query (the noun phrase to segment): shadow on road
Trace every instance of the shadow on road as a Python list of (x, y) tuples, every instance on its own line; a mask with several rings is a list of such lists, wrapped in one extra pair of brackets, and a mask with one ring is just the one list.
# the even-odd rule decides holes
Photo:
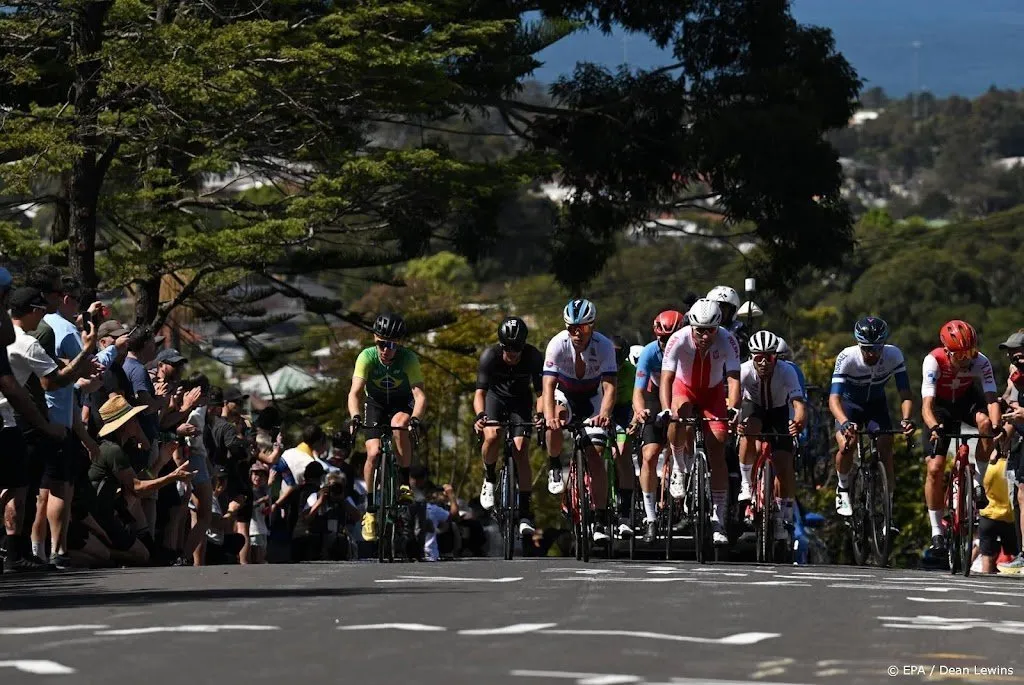
[(20, 578), (15, 581), (5, 580), (0, 583), (0, 611), (61, 609), (65, 608), (122, 605), (141, 605), (167, 603), (229, 600), (325, 598), (376, 595), (397, 595), (430, 594), (472, 591), (467, 588), (437, 587), (396, 588), (364, 587), (336, 588), (237, 588), (162, 589), (152, 588), (127, 591), (105, 590), (88, 581), (84, 573), (77, 573), (72, 577), (54, 577)]

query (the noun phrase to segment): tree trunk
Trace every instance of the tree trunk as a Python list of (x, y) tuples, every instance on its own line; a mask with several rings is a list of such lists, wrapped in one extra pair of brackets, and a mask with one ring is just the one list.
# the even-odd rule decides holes
[[(150, 325), (155, 323), (158, 317), (159, 311), (162, 276), (159, 270), (155, 270), (145, 279), (136, 282), (135, 295), (135, 324)], [(163, 250), (166, 240), (161, 236), (143, 236), (142, 243), (142, 250), (147, 251), (154, 250), (158, 252)]]
[(82, 302), (92, 302), (99, 282), (95, 266), (95, 255), (98, 196), (101, 188), (103, 171), (98, 164), (101, 144), (97, 131), (98, 115), (96, 104), (99, 82), (102, 72), (102, 63), (99, 56), (103, 41), (104, 20), (112, 2), (86, 2), (77, 9), (73, 30), (74, 50), (77, 60), (75, 84), (72, 97), (75, 123), (73, 139), (82, 146), (82, 152), (73, 163), (68, 184), (68, 263), (72, 274), (83, 286)]

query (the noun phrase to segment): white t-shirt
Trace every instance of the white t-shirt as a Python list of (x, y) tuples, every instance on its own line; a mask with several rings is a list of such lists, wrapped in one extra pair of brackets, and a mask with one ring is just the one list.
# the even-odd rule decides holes
[[(15, 378), (19, 385), (24, 386), (30, 377), (34, 374), (40, 379), (57, 370), (57, 366), (53, 359), (48, 355), (39, 343), (37, 339), (24, 332), (21, 327), (15, 325), (16, 340), (7, 349), (10, 365)], [(3, 419), (4, 427), (12, 427), (16, 425), (14, 413), (6, 398), (0, 393), (0, 415)]]
[(297, 486), (301, 487), (305, 482), (305, 470), (308, 465), (314, 461), (313, 457), (298, 448), (290, 448), (283, 452), (280, 458), (286, 463), (295, 481)]
[(667, 343), (662, 363), (662, 371), (671, 371), (675, 373), (675, 379), (687, 387), (696, 390), (715, 388), (724, 382), (726, 373), (740, 371), (740, 355), (739, 346), (734, 336), (726, 328), (719, 327), (709, 349), (703, 354), (698, 351), (692, 327), (687, 326), (672, 334)]
[(199, 406), (192, 410), (187, 419), (187, 423), (196, 426), (198, 430), (195, 436), (187, 437), (186, 440), (189, 450), (190, 455), (194, 456), (206, 457), (205, 445), (203, 439), (203, 435), (205, 428), (207, 410), (207, 406)]
[(787, 407), (795, 399), (803, 399), (803, 395), (795, 368), (789, 364), (777, 363), (766, 387), (762, 378), (758, 375), (753, 361), (749, 360), (741, 365), (741, 383), (744, 400), (750, 401), (764, 409)]

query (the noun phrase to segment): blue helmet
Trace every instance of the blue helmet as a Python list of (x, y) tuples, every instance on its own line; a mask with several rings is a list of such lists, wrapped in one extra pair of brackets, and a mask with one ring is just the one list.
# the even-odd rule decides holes
[(869, 316), (861, 319), (855, 324), (854, 331), (854, 337), (858, 344), (865, 345), (875, 345), (885, 343), (889, 335), (889, 329), (887, 323), (881, 318)]
[(586, 299), (573, 299), (567, 304), (563, 311), (563, 319), (566, 325), (575, 325), (592, 324), (596, 319), (596, 308), (593, 303)]

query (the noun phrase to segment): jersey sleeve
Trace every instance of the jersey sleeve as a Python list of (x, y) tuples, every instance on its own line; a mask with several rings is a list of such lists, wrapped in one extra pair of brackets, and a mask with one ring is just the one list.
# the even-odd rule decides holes
[(634, 381), (634, 388), (638, 388), (646, 391), (649, 384), (651, 375), (655, 373), (660, 373), (660, 367), (654, 368), (655, 353), (651, 346), (649, 345), (644, 347), (637, 362), (637, 368)]
[(983, 392), (988, 393), (998, 393), (993, 369), (990, 360), (983, 355), (979, 355), (978, 364), (978, 376), (982, 383)]
[(724, 368), (726, 374), (731, 373), (738, 373), (740, 370), (740, 350), (739, 343), (735, 335), (727, 332), (726, 358)]
[(754, 396), (754, 390), (756, 386), (756, 372), (751, 361), (747, 361), (742, 364), (740, 368), (740, 380), (743, 399), (752, 400)]
[(560, 347), (559, 337), (557, 335), (549, 341), (545, 351), (543, 369), (543, 375), (550, 376), (557, 376), (558, 364), (558, 358)]
[(848, 353), (844, 350), (837, 357), (835, 361), (834, 368), (831, 381), (830, 394), (837, 395), (841, 394), (846, 380), (845, 363), (848, 357)]
[(357, 357), (353, 373), (353, 378), (359, 378), (365, 380), (369, 380), (369, 368), (371, 361), (372, 348), (366, 348)]
[(410, 387), (421, 386), (425, 383), (421, 365), (418, 356), (410, 351), (407, 363), (405, 365), (405, 369)]
[(936, 394), (936, 384), (939, 378), (940, 373), (938, 363), (934, 356), (930, 354), (924, 358), (922, 369), (922, 387), (921, 392), (922, 398), (929, 397), (934, 397)]
[(618, 367), (616, 359), (614, 346), (610, 339), (601, 340), (600, 357), (601, 364), (600, 373), (605, 380), (611, 380), (616, 381), (618, 377)]
[(782, 390), (785, 396), (785, 401), (787, 405), (795, 400), (803, 401), (804, 397), (798, 375), (794, 366), (787, 364), (776, 366), (778, 370), (781, 366), (783, 385)]
[(488, 371), (494, 360), (495, 354), (495, 350), (493, 346), (488, 346), (481, 356), (478, 363), (478, 369), (476, 385), (476, 390), (487, 390), (490, 386), (491, 380)]
[(904, 357), (901, 350), (894, 347), (894, 368), (893, 372), (897, 389), (902, 392), (910, 390), (910, 382)]
[(668, 371), (675, 372), (678, 365), (678, 359), (682, 338), (681, 336), (690, 334), (688, 327), (684, 328), (672, 334), (666, 345), (662, 362), (661, 371)]

